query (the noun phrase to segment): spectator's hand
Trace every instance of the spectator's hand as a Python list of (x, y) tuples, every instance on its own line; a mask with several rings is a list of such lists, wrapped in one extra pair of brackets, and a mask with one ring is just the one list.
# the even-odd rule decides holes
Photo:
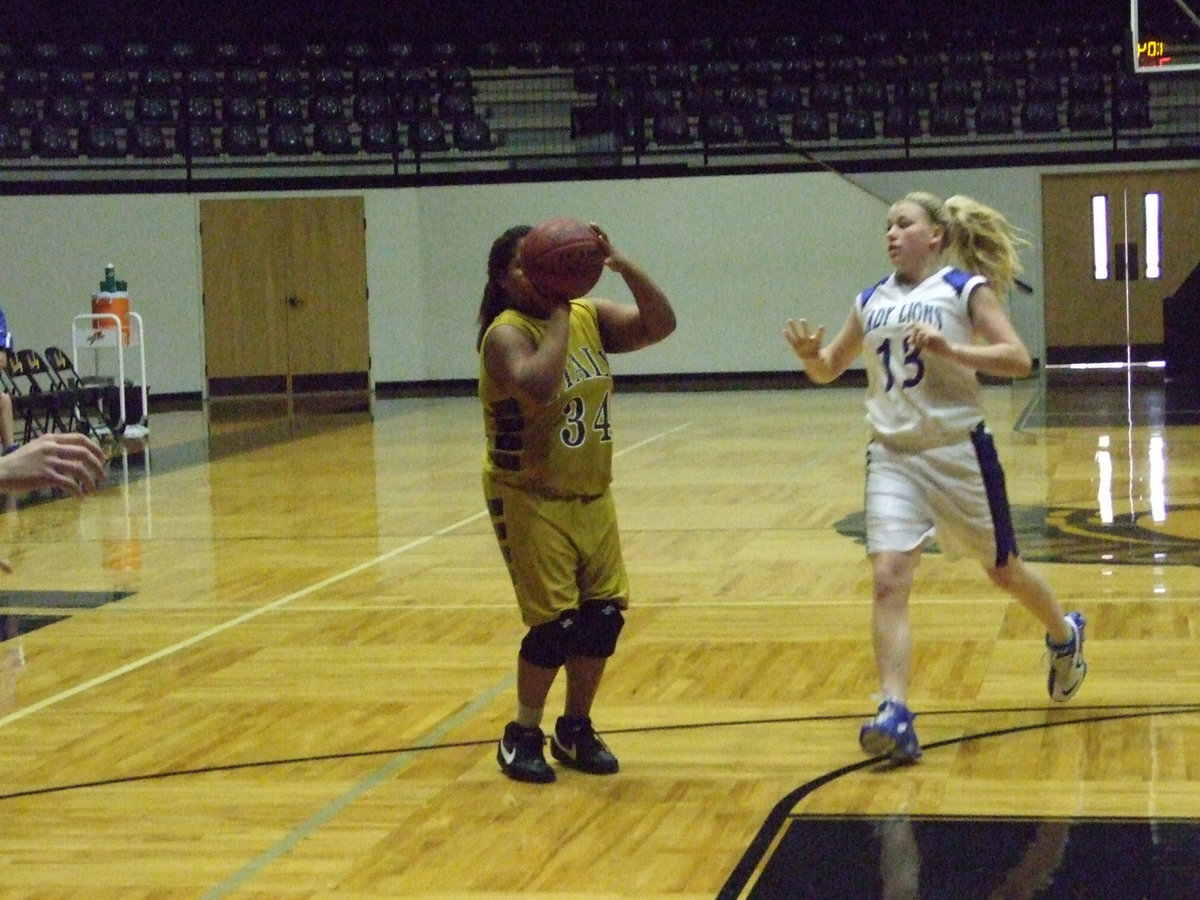
[(95, 489), (105, 472), (105, 455), (98, 443), (90, 437), (77, 433), (52, 433), (34, 439), (12, 452), (0, 458), (0, 490), (11, 492), (56, 488), (81, 496)]

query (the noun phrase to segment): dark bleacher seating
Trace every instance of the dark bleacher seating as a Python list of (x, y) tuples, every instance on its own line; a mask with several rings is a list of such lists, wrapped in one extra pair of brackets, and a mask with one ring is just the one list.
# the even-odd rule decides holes
[(320, 95), (313, 98), (311, 102), (311, 117), (314, 122), (336, 122), (343, 121), (347, 118), (346, 109), (342, 98), (334, 95)]
[(947, 77), (936, 84), (937, 106), (956, 106), (969, 107), (975, 105), (975, 93), (973, 84), (970, 80), (957, 77)]
[(353, 118), (361, 122), (384, 120), (390, 118), (392, 111), (392, 100), (387, 94), (375, 92), (360, 95), (355, 99), (352, 109)]
[(679, 111), (679, 100), (674, 91), (663, 88), (655, 87), (647, 90), (641, 96), (641, 110), (643, 115), (652, 118), (673, 113)]
[(1035, 100), (1024, 103), (1021, 110), (1021, 129), (1027, 133), (1037, 133), (1054, 132), (1060, 130), (1058, 102), (1048, 100)]
[(260, 95), (262, 88), (259, 70), (253, 66), (238, 65), (230, 68), (226, 71), (223, 86), (224, 92), (231, 97), (241, 97), (254, 98)]
[(1067, 111), (1067, 126), (1072, 130), (1099, 130), (1108, 128), (1107, 116), (1103, 99), (1094, 97), (1073, 98), (1068, 102)]
[(28, 66), (19, 65), (9, 72), (5, 84), (6, 93), (11, 96), (40, 97), (45, 95), (43, 74), (41, 70)]
[(0, 97), (0, 120), (17, 125), (29, 126), (38, 121), (39, 116), (36, 102), (33, 98), (17, 95), (12, 96)]
[(612, 83), (611, 73), (607, 67), (596, 63), (579, 67), (574, 70), (572, 82), (576, 92), (587, 94), (594, 94), (603, 88), (609, 87)]
[(140, 96), (174, 96), (177, 92), (176, 75), (174, 70), (166, 66), (158, 65), (152, 65), (142, 70), (137, 81), (137, 90)]
[(50, 71), (44, 82), (44, 90), (50, 96), (71, 96), (82, 97), (86, 90), (84, 73), (78, 68), (66, 66), (58, 66)]
[(33, 125), (31, 133), (31, 147), (34, 155), (46, 158), (64, 158), (77, 157), (79, 154), (70, 128), (62, 124), (48, 121), (40, 121)]
[(1049, 101), (1056, 102), (1062, 98), (1062, 81), (1057, 75), (1045, 74), (1035, 74), (1026, 78), (1024, 95), (1027, 102), (1036, 101)]
[(1017, 81), (1013, 78), (999, 74), (995, 74), (982, 81), (980, 89), (980, 103), (1005, 103), (1011, 105), (1018, 104), (1020, 97)]
[(214, 124), (218, 119), (215, 100), (208, 96), (195, 96), (185, 99), (181, 113), (181, 117), (185, 122)]
[(774, 110), (756, 109), (739, 113), (738, 118), (744, 140), (749, 143), (768, 144), (776, 144), (782, 141), (783, 133), (778, 114)]
[(409, 125), (408, 133), (409, 145), (419, 153), (444, 151), (450, 147), (445, 124), (439, 119), (431, 117), (423, 117)]
[(506, 66), (506, 54), (504, 46), (499, 40), (485, 40), (477, 46), (474, 59), (474, 65), (480, 69), (489, 70), (501, 69)]
[(118, 127), (124, 126), (128, 120), (128, 113), (126, 102), (123, 98), (115, 96), (99, 96), (93, 98), (88, 105), (88, 113), (89, 121), (96, 124)]
[(1015, 78), (1026, 76), (1029, 68), (1027, 54), (1024, 49), (1016, 46), (1007, 45), (991, 50), (990, 77), (997, 76)]
[(883, 82), (869, 78), (864, 78), (852, 87), (852, 104), (855, 108), (872, 111), (882, 111), (888, 108), (889, 102), (886, 86)]
[(789, 113), (799, 105), (801, 97), (800, 89), (794, 85), (781, 83), (774, 86), (768, 90), (766, 97), (767, 108), (781, 114)]
[(463, 118), (474, 116), (475, 112), (474, 100), (469, 91), (457, 90), (444, 90), (439, 95), (437, 101), (437, 114), (443, 121), (451, 123)]
[(10, 122), (0, 121), (0, 157), (8, 159), (23, 158), (27, 157), (30, 152), (20, 126)]
[[(880, 153), (908, 153), (908, 141), (924, 136), (957, 138), (933, 145), (986, 144), (989, 137), (1010, 135), (1006, 148), (1025, 138), (1054, 154), (1076, 141), (1096, 142), (1096, 131), (1138, 132), (1138, 147), (1155, 148), (1143, 138), (1169, 120), (1176, 143), (1190, 135), (1191, 112), (1181, 112), (1176, 82), (1128, 72), (1129, 49), (1111, 29), (1090, 35), (1083, 22), (1077, 30), (1040, 33), (1023, 46), (1018, 31), (981, 38), (967, 27), (950, 34), (934, 28), (770, 35), (769, 29), (673, 38), (588, 37), (551, 44), (490, 39), (479, 44), (358, 39), (335, 30), (326, 38), (223, 41), (216, 46), (186, 41), (111, 40), (0, 42), (0, 120), (5, 158), (88, 159), (86, 166), (54, 165), (62, 178), (105, 177), (98, 161), (130, 157), (147, 162), (176, 154), (246, 156), (275, 152), (299, 159), (308, 149), (323, 155), (393, 152), (402, 146), (422, 153), (469, 145), (521, 155), (545, 136), (539, 156), (588, 152), (593, 145), (569, 145), (570, 136), (614, 135), (621, 146), (643, 147), (650, 136), (659, 146), (773, 144), (785, 135), (805, 143), (871, 140), (880, 129), (889, 142)], [(215, 131), (216, 143), (193, 150), (187, 126), (252, 125), (257, 151), (245, 151), (235, 132)], [(303, 142), (284, 146), (268, 126), (285, 123), (299, 125)], [(677, 111), (690, 116), (689, 128), (671, 137), (666, 125)], [(478, 139), (455, 132), (460, 122), (488, 132)], [(556, 133), (572, 106), (593, 117), (571, 111), (572, 132)], [(440, 138), (421, 133), (427, 120), (439, 122)], [(511, 77), (518, 90), (506, 96), (504, 81)]]
[(314, 127), (314, 148), (318, 153), (334, 155), (339, 155), (353, 153), (354, 149), (352, 137), (348, 124), (343, 121), (319, 121)]
[(390, 119), (369, 120), (362, 124), (361, 139), (361, 148), (365, 153), (374, 154), (391, 154), (400, 148), (399, 138), (401, 133), (397, 129), (396, 124)]
[(652, 124), (652, 132), (654, 143), (663, 146), (678, 146), (690, 144), (695, 141), (689, 117), (681, 112), (660, 115), (655, 117)]
[(214, 97), (219, 93), (221, 85), (220, 77), (217, 69), (209, 66), (200, 66), (186, 70), (183, 80), (183, 91), (187, 97)]
[(312, 151), (303, 125), (296, 121), (277, 121), (271, 123), (268, 128), (268, 149), (272, 154), (287, 156), (302, 156), (308, 154)]
[(298, 97), (288, 95), (269, 97), (266, 102), (266, 117), (268, 121), (276, 124), (289, 123), (303, 123), (307, 118), (305, 101)]
[(263, 155), (265, 149), (260, 131), (255, 125), (243, 122), (226, 125), (221, 131), (222, 147), (225, 154), (238, 157), (257, 156)]
[(792, 136), (795, 140), (803, 142), (824, 142), (830, 140), (831, 134), (829, 116), (826, 112), (806, 107), (802, 107), (793, 112), (792, 125)]
[(125, 155), (120, 143), (117, 129), (106, 125), (88, 124), (80, 131), (80, 148), (85, 156), (92, 158), (118, 158)]
[(128, 143), (130, 153), (137, 158), (148, 159), (169, 156), (172, 151), (164, 128), (158, 125), (145, 124), (139, 123), (131, 127), (128, 131)]
[(490, 126), (482, 116), (472, 114), (461, 116), (454, 121), (452, 129), (454, 147), (462, 151), (481, 151), (495, 149), (495, 144), (492, 137)]
[(144, 96), (136, 99), (134, 109), (134, 121), (146, 124), (169, 124), (175, 122), (175, 111), (172, 101), (164, 96)]
[(844, 109), (837, 114), (837, 134), (839, 138), (847, 140), (857, 140), (872, 139), (877, 136), (875, 119), (873, 113), (865, 110), (851, 109)]
[(669, 62), (654, 68), (654, 82), (657, 87), (675, 91), (681, 91), (693, 85), (693, 78), (691, 66), (685, 62)]
[(707, 144), (731, 144), (739, 142), (740, 136), (737, 118), (733, 111), (727, 108), (716, 108), (702, 114), (699, 125), (701, 140)]
[(922, 133), (922, 120), (919, 110), (901, 105), (892, 105), (884, 113), (882, 128), (883, 136), (891, 138), (910, 138), (919, 137)]
[(825, 112), (835, 112), (840, 110), (846, 105), (845, 92), (842, 85), (826, 81), (822, 81), (813, 85), (809, 91), (808, 104), (810, 108)]
[(949, 77), (971, 81), (979, 81), (983, 79), (986, 73), (987, 61), (983, 51), (975, 48), (965, 48), (950, 51), (947, 55), (946, 66), (946, 72)]
[(976, 110), (976, 118), (975, 131), (981, 135), (1012, 135), (1015, 129), (1013, 107), (1009, 102), (988, 100), (981, 103)]
[(230, 97), (225, 100), (221, 108), (221, 117), (225, 122), (230, 123), (248, 125), (253, 125), (262, 121), (262, 113), (256, 99), (250, 96), (239, 95)]
[(217, 155), (217, 146), (214, 126), (207, 122), (196, 122), (183, 123), (178, 130), (176, 139), (180, 150), (190, 157), (197, 158), (211, 157)]
[(1153, 124), (1150, 107), (1148, 99), (1123, 96), (1117, 99), (1115, 116), (1117, 128), (1124, 130), (1138, 130), (1151, 128)]
[(269, 69), (267, 80), (267, 90), (273, 97), (303, 97), (308, 95), (309, 87), (304, 70), (298, 65), (280, 62), (273, 63), (274, 67)]
[(356, 94), (371, 92), (380, 92), (385, 93), (390, 90), (390, 76), (387, 68), (383, 65), (372, 63), (367, 63), (355, 69), (353, 79), (353, 89)]
[(86, 117), (84, 101), (80, 98), (72, 96), (59, 96), (51, 98), (44, 108), (44, 117), (46, 121), (70, 127), (78, 127), (84, 124)]
[(930, 110), (929, 119), (929, 131), (931, 136), (941, 137), (952, 136), (964, 136), (968, 134), (968, 125), (966, 107), (959, 105), (947, 105), (940, 102)]

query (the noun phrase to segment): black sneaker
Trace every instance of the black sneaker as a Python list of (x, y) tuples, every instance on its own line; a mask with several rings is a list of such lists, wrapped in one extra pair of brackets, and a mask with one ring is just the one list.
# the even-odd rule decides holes
[(509, 722), (498, 745), (497, 760), (502, 771), (512, 780), (537, 783), (548, 783), (556, 780), (555, 772), (546, 762), (543, 751), (544, 735), (539, 727), (524, 727), (514, 722)]
[(594, 730), (589, 716), (563, 716), (558, 718), (550, 741), (552, 757), (565, 765), (583, 772), (602, 775), (616, 773), (619, 768), (618, 760)]

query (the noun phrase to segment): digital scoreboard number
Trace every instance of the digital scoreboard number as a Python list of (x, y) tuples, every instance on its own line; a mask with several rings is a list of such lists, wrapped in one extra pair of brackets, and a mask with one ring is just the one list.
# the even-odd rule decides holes
[(1200, 70), (1200, 0), (1131, 0), (1131, 30), (1134, 71), (1144, 73), (1163, 73), (1186, 70)]

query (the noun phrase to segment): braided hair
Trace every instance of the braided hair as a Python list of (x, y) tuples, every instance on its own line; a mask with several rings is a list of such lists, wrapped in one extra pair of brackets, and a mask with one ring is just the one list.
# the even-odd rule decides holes
[(489, 253), (487, 267), (488, 278), (484, 290), (478, 316), (478, 331), (476, 347), (477, 351), (481, 349), (483, 338), (488, 328), (497, 316), (509, 307), (510, 299), (500, 283), (517, 251), (520, 241), (532, 228), (528, 225), (518, 225), (510, 228), (494, 241)]

